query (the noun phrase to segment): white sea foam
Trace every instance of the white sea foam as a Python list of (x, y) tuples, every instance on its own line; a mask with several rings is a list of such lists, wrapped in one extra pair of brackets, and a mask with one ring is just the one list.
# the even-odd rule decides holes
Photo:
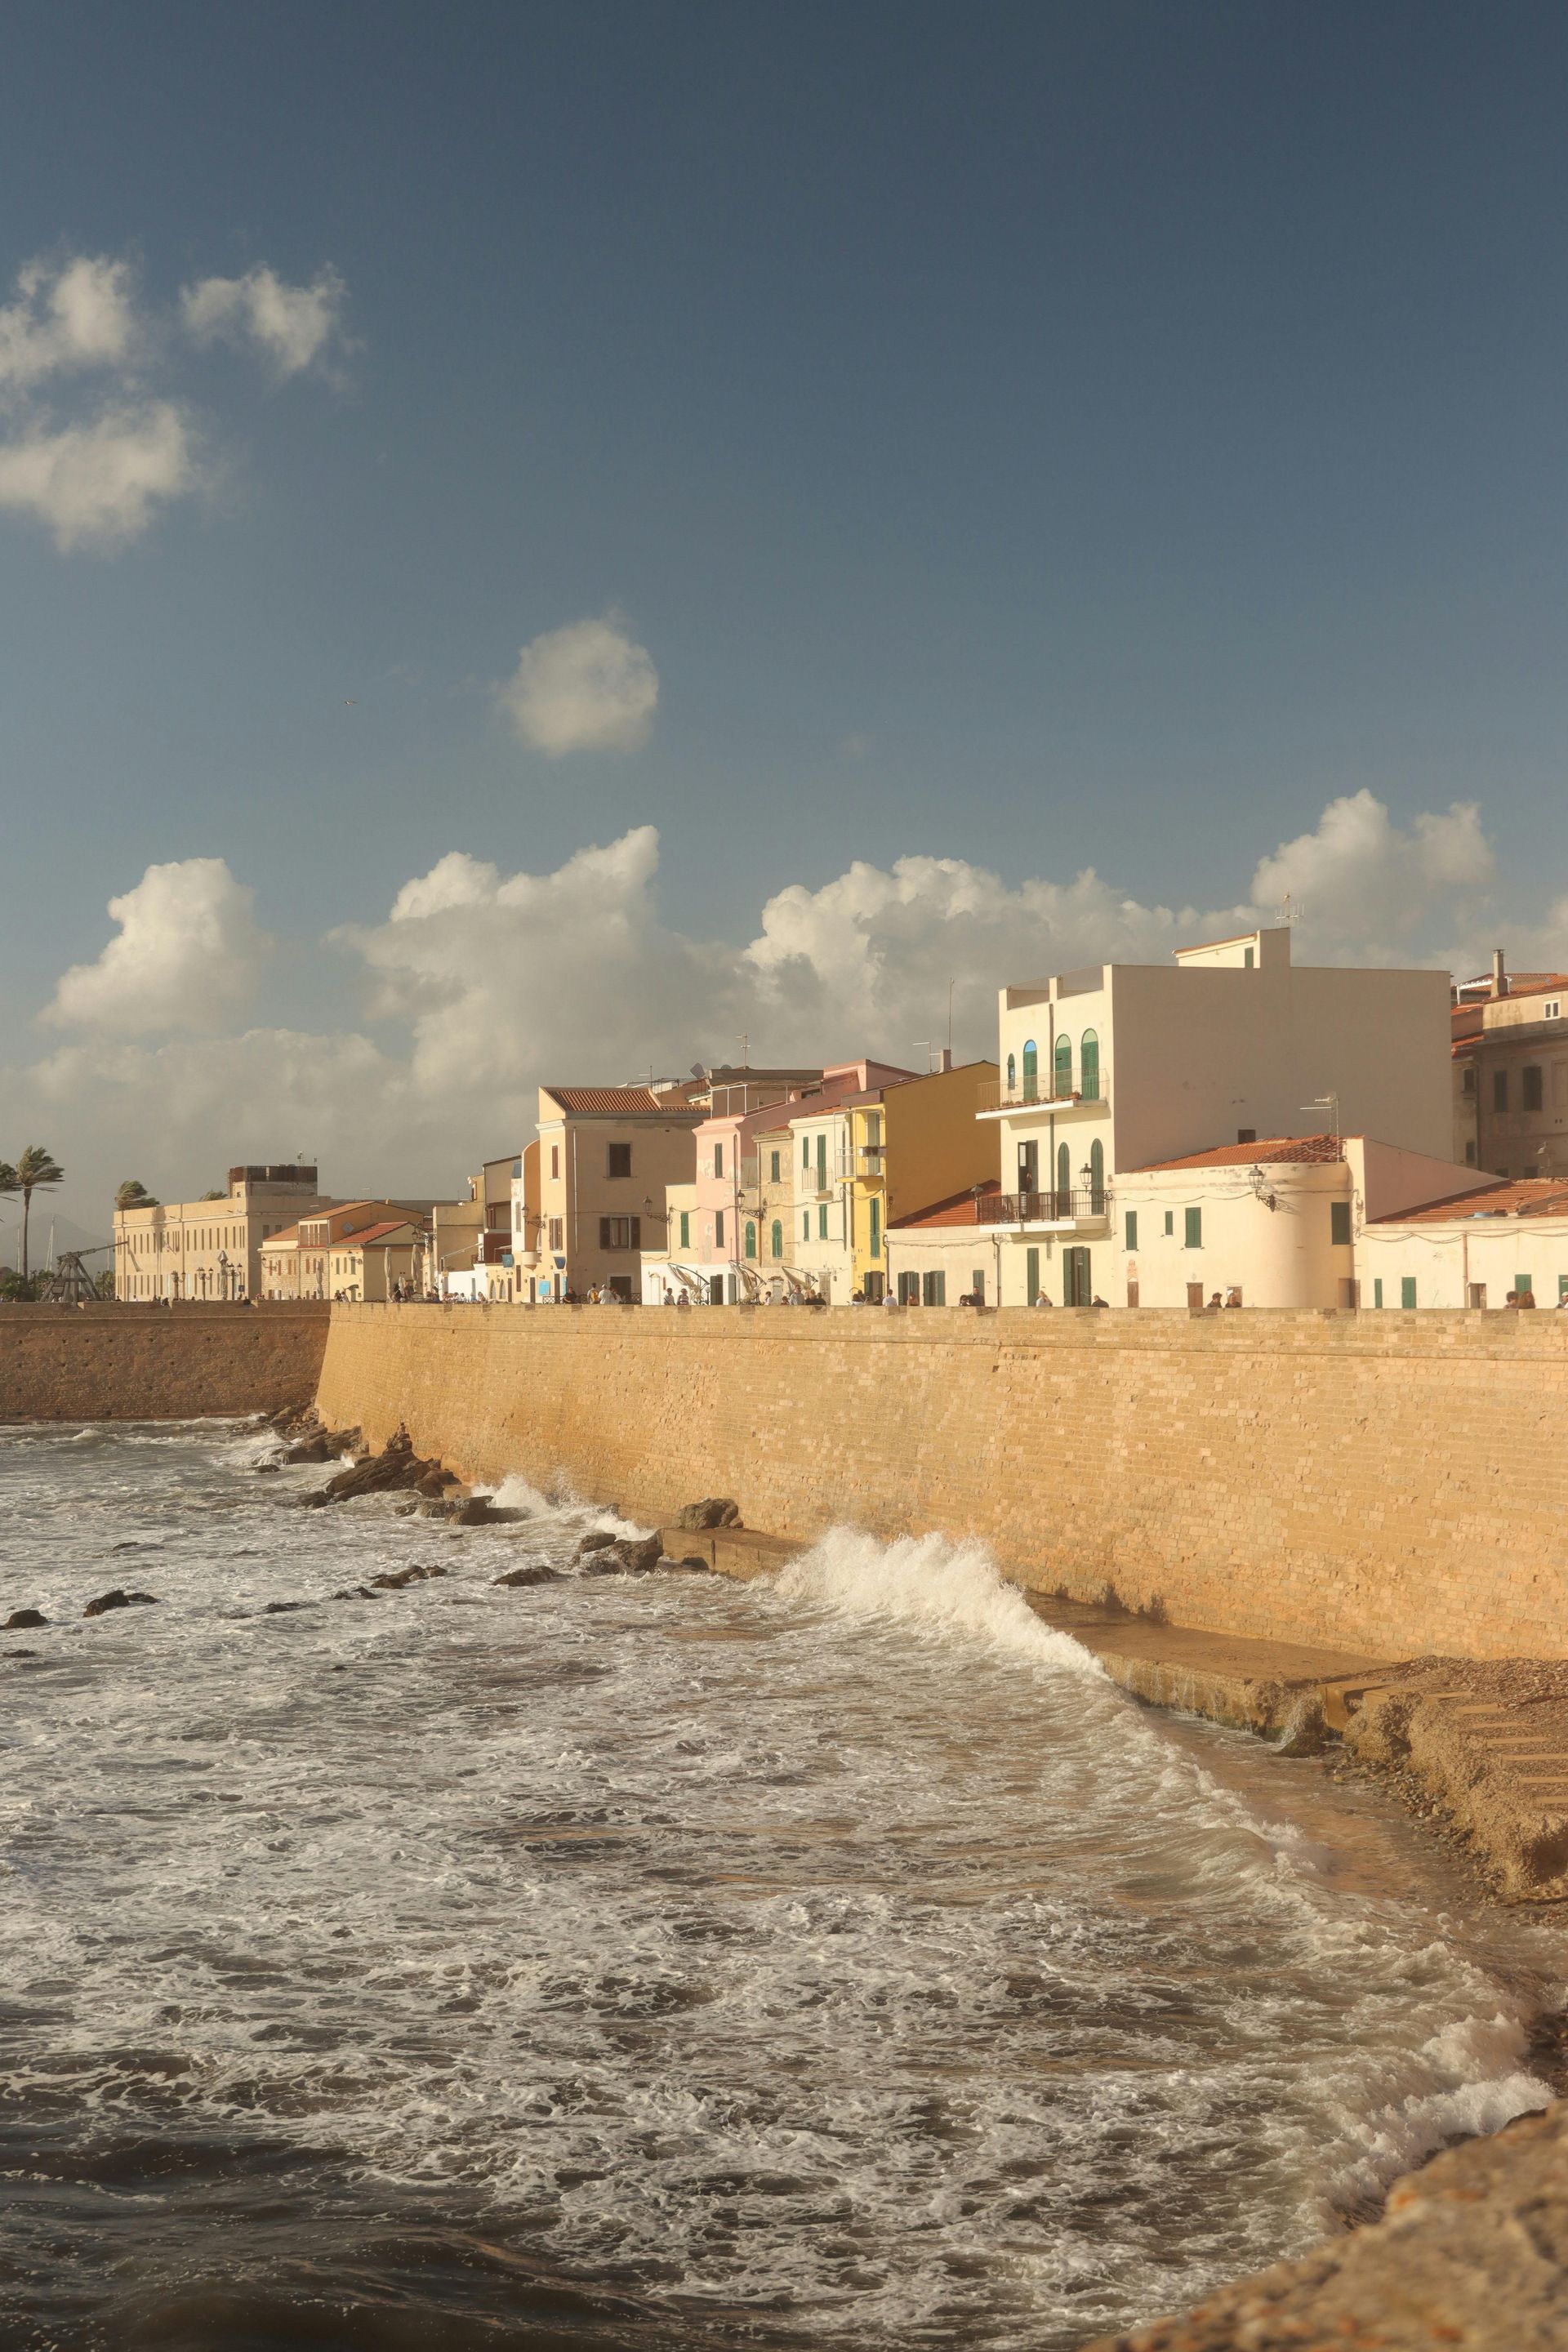
[[(1405, 1904), (1345, 1892), (1326, 1862), (1335, 1832), (1404, 1838), (1320, 1782), (1309, 1822), (1289, 1815), (1301, 1768), (1141, 1710), (1033, 1612), (977, 1548), (834, 1534), (769, 1587), (678, 1577), (496, 1587), (521, 1549), (564, 1561), (602, 1513), (508, 1481), (497, 1493), (528, 1522), (458, 1534), (383, 1506), (291, 1509), (321, 1469), (258, 1479), (247, 1436), (102, 1431), (97, 1447), (37, 1440), (3, 1449), (1, 1602), (46, 1610), (36, 1661), (2, 1661), (0, 1972), (15, 2013), (0, 2026), (0, 2100), (44, 2151), (116, 2140), (291, 2147), (365, 2213), (457, 2225), (574, 2273), (752, 2308), (759, 2340), (1048, 2347), (1121, 2326), (1307, 2242), (1331, 2214), (1457, 2129), (1485, 2128), (1539, 2099), (1521, 2020), (1544, 1963), (1517, 1922), (1498, 1951), (1447, 1883), (1408, 1865)], [(163, 2183), (136, 2222), (137, 2280), (247, 2247), (243, 2203), (210, 2221)], [(51, 2267), (104, 2293), (103, 2214), (65, 2189), (36, 2206)], [(161, 1605), (83, 1622), (86, 1598), (132, 1576)], [(416, 1561), (447, 1572), (372, 1601), (332, 1598)]]

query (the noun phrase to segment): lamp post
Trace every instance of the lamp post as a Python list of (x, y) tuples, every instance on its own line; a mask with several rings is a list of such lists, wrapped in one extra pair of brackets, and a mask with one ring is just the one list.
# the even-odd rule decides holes
[(217, 1261), (220, 1271), (220, 1295), (224, 1300), (227, 1301), (231, 1294), (229, 1273), (230, 1260), (226, 1250), (220, 1250)]

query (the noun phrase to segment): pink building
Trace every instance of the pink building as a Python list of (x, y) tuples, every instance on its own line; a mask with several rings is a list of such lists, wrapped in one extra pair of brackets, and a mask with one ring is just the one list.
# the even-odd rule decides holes
[(745, 1222), (758, 1215), (759, 1178), (756, 1137), (781, 1125), (781, 1106), (797, 1108), (817, 1101), (831, 1101), (910, 1077), (915, 1073), (865, 1058), (816, 1070), (773, 1069), (713, 1073), (710, 1115), (696, 1130), (696, 1207), (689, 1250), (679, 1248), (672, 1234), (670, 1256), (700, 1276), (712, 1304), (734, 1303), (744, 1295)]

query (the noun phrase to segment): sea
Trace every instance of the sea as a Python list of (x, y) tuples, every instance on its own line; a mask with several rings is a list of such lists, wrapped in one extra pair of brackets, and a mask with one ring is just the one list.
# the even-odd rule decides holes
[[(1442, 2147), (1545, 2104), (1562, 2028), (1568, 1953), (1552, 1915), (1502, 1910), (1380, 1791), (1236, 1734), (1142, 1708), (1000, 1579), (980, 1546), (833, 1532), (776, 1580), (741, 1584), (691, 1571), (591, 1578), (574, 1565), (583, 1534), (628, 1524), (556, 1486), (500, 1488), (517, 1519), (471, 1530), (399, 1514), (395, 1496), (307, 1509), (324, 1470), (261, 1471), (276, 1444), (254, 1425), (206, 1422), (0, 1429), (0, 1614), (37, 1608), (47, 1625), (0, 1634), (0, 2343), (7, 2352), (549, 2352), (549, 2347), (953, 2347), (1066, 2352), (1373, 2216), (1387, 2182)], [(113, 1587), (154, 1599), (86, 1619), (85, 1605)], [(495, 1580), (538, 1560), (559, 1578), (518, 1588)], [(393, 1590), (373, 1580), (417, 1565), (441, 1572)]]

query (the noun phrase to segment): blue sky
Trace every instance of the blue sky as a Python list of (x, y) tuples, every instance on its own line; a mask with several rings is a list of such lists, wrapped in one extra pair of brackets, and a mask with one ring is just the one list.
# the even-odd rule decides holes
[[(137, 338), (131, 361), (44, 379), (0, 408), (3, 446), (161, 403), (180, 421), (184, 475), (135, 531), (66, 547), (37, 500), (0, 506), (0, 999), (14, 1118), (47, 1118), (94, 1181), (160, 1135), (88, 1080), (95, 1034), (185, 1055), (241, 1030), (364, 1040), (403, 1085), (443, 1086), (419, 1013), (510, 1018), (441, 948), (366, 997), (396, 894), (450, 853), (535, 877), (654, 824), (657, 871), (634, 849), (588, 895), (643, 940), (617, 983), (646, 996), (669, 939), (687, 961), (768, 935), (764, 903), (925, 857), (1066, 892), (1092, 866), (1119, 906), (1215, 911), (1250, 904), (1258, 862), (1297, 842), (1323, 954), (1467, 955), (1493, 931), (1547, 953), (1568, 884), (1563, 576), (1568, 16), (1551, 7), (727, 5), (118, 7), (21, 4), (8, 10), (0, 105), (0, 306), (84, 256), (119, 266)], [(200, 1010), (214, 963), (182, 949), (135, 1019), (125, 962), (39, 1027), (66, 966), (94, 966), (147, 867), (222, 859), (235, 883), (203, 917), (255, 923), (254, 990)], [(916, 881), (898, 951), (856, 898), (882, 996), (820, 941), (839, 898), (819, 900), (790, 1046), (835, 984), (861, 990), (825, 1051), (923, 1027), (888, 990), (941, 994), (956, 962), (977, 1049), (996, 971)], [(526, 645), (603, 615), (657, 674), (657, 707), (614, 740), (541, 748), (498, 698)], [(289, 374), (223, 293), (212, 331), (192, 328), (181, 293), (268, 270), (287, 289), (330, 288), (331, 334)], [(524, 1031), (474, 1084), (526, 1097), (576, 966), (520, 966)], [(993, 947), (1046, 968), (1069, 935), (1026, 898), (998, 915)], [(209, 1077), (181, 1148), (227, 1157), (228, 1115)], [(600, 1007), (563, 1045), (618, 1062), (637, 1042)], [(1479, 814), (1422, 865), (1420, 818), (1460, 802)], [(1386, 813), (1323, 850), (1322, 812), (1362, 794)], [(280, 1124), (317, 1116), (297, 1071), (263, 1107)], [(694, 982), (647, 1049), (674, 1055), (696, 1019)], [(1106, 948), (1164, 952), (1159, 923)]]

